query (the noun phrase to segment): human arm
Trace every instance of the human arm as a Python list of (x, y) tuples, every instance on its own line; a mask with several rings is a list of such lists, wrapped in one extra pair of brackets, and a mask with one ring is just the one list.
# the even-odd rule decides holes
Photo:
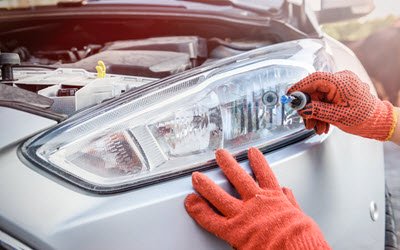
[(305, 119), (306, 128), (311, 129), (315, 129), (318, 134), (327, 133), (331, 124), (346, 132), (368, 138), (384, 141), (392, 140), (397, 138), (398, 132), (395, 133), (398, 115), (396, 110), (390, 102), (380, 100), (370, 92), (369, 86), (361, 81), (352, 71), (342, 71), (336, 73), (316, 72), (303, 79), (291, 87), (288, 92), (300, 91), (309, 94), (311, 98), (311, 102), (303, 109), (297, 112)]

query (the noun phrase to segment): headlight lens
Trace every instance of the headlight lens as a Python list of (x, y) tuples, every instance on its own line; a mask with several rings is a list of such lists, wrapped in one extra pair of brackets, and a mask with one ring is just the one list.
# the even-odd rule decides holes
[(44, 134), (27, 142), (23, 149), (24, 154), (33, 161), (87, 189), (104, 192), (112, 192), (190, 171), (201, 166), (206, 166), (214, 157), (214, 151), (218, 148), (225, 148), (234, 153), (241, 153), (250, 146), (265, 147), (305, 132), (301, 118), (288, 106), (279, 104), (279, 97), (285, 93), (289, 86), (316, 70), (333, 71), (333, 65), (321, 42), (314, 40), (300, 40), (259, 49), (231, 58), (223, 60), (211, 66), (201, 68), (157, 82), (153, 85), (82, 113)]

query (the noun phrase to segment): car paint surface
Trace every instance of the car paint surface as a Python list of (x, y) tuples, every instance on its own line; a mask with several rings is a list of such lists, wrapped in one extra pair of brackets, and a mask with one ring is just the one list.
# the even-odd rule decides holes
[[(12, 235), (39, 249), (107, 249), (116, 248), (141, 249), (229, 249), (227, 245), (197, 226), (186, 213), (182, 202), (188, 193), (193, 192), (189, 176), (115, 195), (99, 196), (83, 192), (69, 185), (60, 185), (60, 180), (26, 166), (18, 158), (18, 146), (1, 151), (0, 168), (0, 195), (2, 202), (0, 209), (0, 226)], [(380, 143), (347, 135), (335, 128), (329, 136), (314, 136), (304, 141), (266, 155), (282, 186), (288, 186), (292, 189), (302, 209), (319, 224), (328, 241), (334, 249), (353, 249), (355, 245), (360, 249), (376, 249), (383, 245), (384, 205), (383, 184), (375, 180), (383, 179), (382, 163), (383, 157)], [(232, 192), (231, 188), (218, 168), (204, 172), (211, 178), (224, 188)], [(371, 201), (377, 202), (381, 215), (375, 223), (370, 219), (369, 206)], [(250, 173), (247, 161), (240, 163)], [(350, 234), (352, 241), (348, 240)]]

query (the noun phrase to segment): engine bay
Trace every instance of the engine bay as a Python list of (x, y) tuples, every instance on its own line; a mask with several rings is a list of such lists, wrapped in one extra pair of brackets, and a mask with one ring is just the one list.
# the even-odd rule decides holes
[(131, 75), (149, 77), (163, 77), (181, 72), (195, 67), (211, 61), (235, 55), (256, 48), (271, 44), (271, 41), (250, 41), (245, 39), (233, 41), (229, 39), (225, 40), (216, 37), (208, 39), (196, 36), (166, 36), (164, 37), (154, 37), (142, 39), (135, 39), (114, 41), (103, 44), (88, 44), (80, 48), (76, 47), (72, 47), (68, 49), (31, 50), (24, 46), (3, 46), (2, 52), (9, 52), (18, 53), (21, 59), (23, 65), (47, 65), (59, 68), (78, 68), (90, 71), (95, 72), (95, 66), (100, 59), (107, 65), (107, 72), (115, 74)]
[(20, 65), (14, 65), (14, 77), (13, 86), (36, 93), (49, 98), (54, 102), (50, 109), (54, 112), (69, 115), (80, 110), (100, 103), (132, 89), (137, 88), (161, 78), (183, 72), (214, 61), (285, 40), (265, 29), (251, 27), (227, 25), (223, 26), (210, 23), (168, 22), (149, 20), (136, 23), (115, 22), (116, 20), (100, 24), (91, 21), (80, 23), (74, 22), (32, 23), (28, 25), (21, 23), (15, 24), (12, 30), (0, 31), (0, 49), (2, 53), (14, 53), (19, 55)]

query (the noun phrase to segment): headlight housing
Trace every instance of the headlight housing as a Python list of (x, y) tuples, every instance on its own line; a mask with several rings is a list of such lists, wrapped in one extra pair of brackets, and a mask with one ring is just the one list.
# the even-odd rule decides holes
[(22, 147), (23, 153), (28, 159), (78, 185), (90, 190), (100, 192), (114, 192), (175, 176), (208, 166), (214, 161), (214, 151), (218, 148), (225, 148), (234, 153), (239, 154), (251, 146), (262, 148), (269, 147), (305, 134), (301, 118), (288, 106), (279, 104), (279, 97), (284, 94), (290, 85), (315, 71), (333, 71), (333, 64), (321, 41), (305, 39), (271, 46), (255, 50), (203, 67), (164, 79), (127, 94), (119, 98), (85, 111), (79, 114), (49, 131), (30, 140)]

